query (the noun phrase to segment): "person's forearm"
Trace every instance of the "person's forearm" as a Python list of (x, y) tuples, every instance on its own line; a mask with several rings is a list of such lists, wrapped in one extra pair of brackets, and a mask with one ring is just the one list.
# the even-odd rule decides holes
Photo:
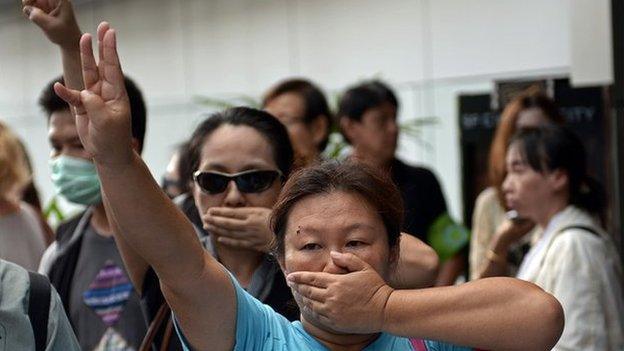
[(149, 267), (149, 265), (137, 251), (133, 249), (131, 245), (126, 240), (124, 236), (119, 234), (120, 232), (119, 225), (112, 214), (112, 210), (105, 194), (103, 197), (103, 202), (108, 215), (108, 219), (114, 234), (116, 245), (121, 255), (130, 279), (135, 289), (139, 295), (143, 295), (143, 284), (146, 273)]
[(167, 197), (158, 186), (147, 167), (135, 152), (130, 163), (122, 165), (111, 166), (98, 163), (96, 158), (96, 164), (106, 198), (112, 215), (119, 228), (118, 234), (123, 236), (127, 243), (155, 269), (161, 279), (169, 286), (176, 286), (192, 277), (198, 277), (204, 273), (204, 252), (191, 224)]
[(532, 284), (509, 278), (491, 278), (464, 284), (459, 286), (418, 290), (394, 290), (386, 303), (383, 331), (400, 336), (438, 340), (475, 348), (497, 350), (549, 350), (555, 344), (563, 329), (563, 311), (556, 299)]
[(63, 70), (63, 76), (66, 87), (77, 90), (81, 90), (84, 89), (84, 84), (82, 75), (81, 56), (80, 58), (79, 43), (80, 35), (78, 35), (75, 46), (60, 47)]

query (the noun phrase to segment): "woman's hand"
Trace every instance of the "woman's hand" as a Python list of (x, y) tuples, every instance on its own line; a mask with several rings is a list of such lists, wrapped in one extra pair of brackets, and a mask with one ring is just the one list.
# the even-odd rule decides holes
[(486, 254), (486, 259), (477, 270), (477, 278), (483, 278), (497, 276), (503, 276), (508, 275), (508, 258), (509, 248), (515, 243), (525, 236), (534, 226), (533, 222), (526, 220), (513, 220), (506, 219), (500, 224), (490, 242), (488, 250)]
[(81, 33), (79, 27), (75, 18), (73, 9), (69, 0), (22, 0), (23, 6), (22, 10), (28, 19), (40, 27), (49, 40), (64, 49), (78, 50)]
[(348, 253), (331, 252), (331, 257), (335, 264), (348, 270), (348, 274), (333, 274), (322, 272), (294, 272), (287, 276), (288, 282), (294, 291), (295, 298), (297, 299), (304, 314), (308, 312), (327, 326), (337, 331), (348, 333), (373, 333), (380, 332), (384, 324), (385, 306), (393, 290), (372, 267), (355, 255)]
[(229, 246), (241, 248), (251, 249), (263, 252), (269, 252), (272, 248), (274, 241), (274, 235), (269, 228), (269, 218), (271, 213), (271, 209), (258, 207), (242, 207), (238, 208), (218, 207), (212, 207), (202, 218), (205, 229), (212, 235), (216, 236), (218, 242)]
[(519, 241), (528, 233), (534, 228), (535, 224), (529, 220), (524, 219), (518, 220), (512, 220), (506, 219), (500, 224), (495, 233), (494, 240), (498, 244), (507, 248), (511, 245)]
[(80, 39), (80, 49), (82, 64), (82, 74), (84, 82), (85, 90), (79, 91), (68, 88), (59, 83), (55, 84), (54, 89), (58, 96), (75, 108), (77, 130), (81, 141), (86, 151), (101, 165), (127, 164), (132, 161), (133, 154), (131, 134), (131, 121), (129, 101), (125, 88), (124, 79), (116, 48), (116, 33), (106, 22), (102, 22), (98, 28), (99, 61), (96, 63), (91, 45), (91, 34), (84, 34)]

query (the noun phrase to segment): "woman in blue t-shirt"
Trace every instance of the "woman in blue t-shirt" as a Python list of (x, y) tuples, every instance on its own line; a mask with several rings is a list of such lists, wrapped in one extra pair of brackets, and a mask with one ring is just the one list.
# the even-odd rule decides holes
[[(276, 250), (282, 271), (289, 274), (301, 313), (301, 322), (290, 322), (246, 293), (217, 260), (203, 249), (191, 224), (159, 188), (147, 167), (131, 147), (130, 111), (116, 49), (116, 33), (108, 27), (100, 35), (101, 60), (98, 67), (92, 53), (90, 34), (81, 37), (82, 64), (86, 90), (80, 92), (67, 89), (58, 83), (55, 87), (58, 94), (75, 107), (80, 138), (96, 164), (106, 199), (122, 239), (155, 269), (164, 294), (174, 312), (188, 348), (206, 350), (307, 350), (411, 350), (419, 348), (458, 350), (463, 349), (441, 342), (423, 341), (412, 338), (441, 340), (475, 348), (517, 350), (547, 350), (554, 344), (562, 331), (562, 309), (555, 299), (532, 284), (508, 278), (487, 279), (454, 287), (418, 290), (394, 290), (385, 283), (398, 256), (401, 203), (399, 193), (390, 181), (363, 167), (351, 164), (324, 164), (302, 171), (287, 181), (273, 215), (272, 227), (277, 237)], [(239, 138), (265, 149), (268, 143), (250, 129), (240, 132)], [(239, 177), (230, 174), (226, 187), (243, 186)], [(275, 170), (275, 164), (257, 163), (256, 169)], [(204, 187), (221, 187), (217, 182)]]

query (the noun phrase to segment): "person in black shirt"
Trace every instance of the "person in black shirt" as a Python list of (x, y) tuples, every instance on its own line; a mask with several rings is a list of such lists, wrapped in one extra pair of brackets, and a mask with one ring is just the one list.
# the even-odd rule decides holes
[[(397, 122), (398, 100), (390, 88), (380, 81), (368, 81), (349, 88), (340, 99), (338, 115), (342, 135), (354, 147), (350, 158), (377, 168), (387, 170), (400, 190), (405, 206), (405, 220), (402, 230), (430, 244), (429, 231), (436, 220), (447, 214), (447, 207), (441, 187), (434, 174), (426, 168), (407, 165), (395, 157), (399, 130)], [(452, 285), (463, 269), (464, 259), (460, 253), (444, 262), (443, 260), (436, 285)]]

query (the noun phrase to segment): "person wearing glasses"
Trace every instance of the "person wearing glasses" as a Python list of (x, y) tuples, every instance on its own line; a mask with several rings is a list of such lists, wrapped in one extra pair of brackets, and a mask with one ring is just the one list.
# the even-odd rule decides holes
[[(238, 107), (211, 115), (196, 128), (188, 143), (188, 161), (194, 172), (192, 193), (206, 230), (211, 235), (200, 238), (204, 248), (227, 269), (242, 287), (253, 296), (290, 320), (299, 319), (299, 310), (274, 257), (270, 255), (275, 236), (268, 226), (268, 218), (285, 181), (293, 166), (293, 152), (286, 129), (278, 120), (266, 112), (250, 108)], [(142, 288), (142, 294), (150, 321), (155, 320), (164, 301), (156, 272), (121, 240), (122, 252), (131, 257), (126, 260), (134, 285)], [(398, 272), (392, 276), (394, 286), (419, 286), (419, 274), (412, 272), (419, 268), (414, 253), (422, 252), (421, 243), (412, 238), (406, 238), (402, 245), (410, 250), (412, 254), (400, 262)], [(170, 348), (180, 344), (178, 339), (169, 341)], [(163, 345), (162, 337), (154, 338), (156, 345)]]
[[(273, 235), (268, 226), (267, 219), (293, 164), (293, 151), (286, 131), (283, 125), (268, 113), (255, 109), (240, 107), (213, 114), (202, 122), (193, 133), (188, 143), (188, 155), (194, 186), (190, 190), (208, 236), (198, 235), (204, 248), (210, 255), (224, 266), (247, 292), (290, 320), (299, 318), (299, 311), (277, 263), (269, 253)], [(162, 308), (167, 308), (161, 289), (161, 284), (154, 270), (140, 255), (121, 239), (120, 244), (134, 286), (140, 290), (149, 322), (160, 330), (150, 341), (160, 350), (164, 343), (168, 350), (182, 350), (180, 342), (175, 336), (166, 338), (166, 329), (173, 325), (170, 320), (154, 324)]]
[[(145, 164), (131, 147), (130, 112), (116, 46), (116, 32), (103, 23), (98, 28), (100, 64), (94, 58), (89, 34), (83, 35), (80, 42), (85, 90), (77, 91), (56, 83), (55, 91), (76, 108), (80, 136), (95, 163), (101, 180), (106, 205), (111, 210), (126, 262), (140, 256), (158, 275), (164, 296), (172, 307), (185, 350), (326, 350), (470, 350), (476, 348), (516, 350), (547, 350), (556, 342), (563, 328), (563, 313), (556, 299), (530, 283), (508, 278), (485, 279), (460, 286), (417, 290), (395, 290), (387, 284), (399, 256), (400, 226), (402, 215), (400, 194), (388, 179), (362, 165), (325, 164), (302, 170), (287, 182), (272, 214), (271, 230), (276, 233), (276, 256), (302, 311), (301, 320), (292, 323), (249, 293), (250, 285), (239, 272), (227, 270), (221, 262), (202, 247), (191, 224), (161, 190)], [(201, 206), (208, 207), (214, 198), (242, 205), (242, 191), (262, 189), (273, 180), (265, 191), (282, 186), (279, 177), (280, 163), (269, 140), (253, 128), (238, 123), (225, 123), (215, 129), (200, 143), (197, 181), (202, 183)], [(274, 171), (272, 176), (244, 177), (252, 171)], [(287, 141), (286, 130), (276, 119), (265, 118), (278, 126)], [(422, 339), (436, 339), (469, 346), (459, 347), (445, 342)]]

